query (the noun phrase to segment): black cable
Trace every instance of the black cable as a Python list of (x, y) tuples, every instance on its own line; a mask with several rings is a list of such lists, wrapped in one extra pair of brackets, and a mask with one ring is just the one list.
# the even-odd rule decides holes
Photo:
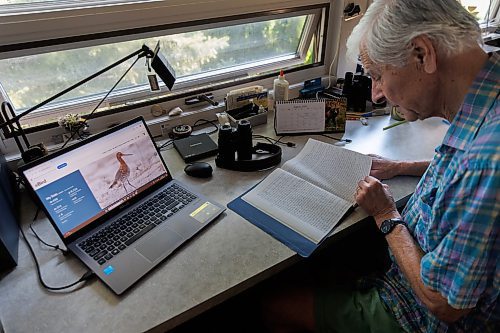
[[(88, 271), (81, 276), (80, 279), (68, 285), (58, 287), (54, 287), (47, 285), (43, 279), (39, 263), (34, 251), (26, 236), (22, 227), (18, 220), (18, 226), (22, 236), (26, 243), (30, 252), (35, 263), (38, 278), (41, 285), (45, 288), (50, 291), (58, 291), (70, 288), (78, 284), (79, 283), (87, 281), (96, 275), (92, 271)], [(30, 224), (30, 228), (39, 240), (43, 243), (48, 246), (54, 247), (54, 248), (59, 246), (52, 246), (41, 240)], [(37, 219), (39, 211), (38, 207), (33, 220)], [(21, 180), (18, 184), (19, 185), (21, 184), (22, 180), (21, 177), (17, 176), (17, 179)], [(64, 254), (64, 249), (59, 248)], [(20, 191), (20, 186), (18, 188)]]
[[(57, 250), (62, 251), (60, 252), (64, 255), (68, 255), (69, 253), (69, 251), (60, 247), (58, 244), (54, 245), (48, 243), (42, 239), (34, 229), (33, 227), (33, 223), (30, 223), (29, 229), (30, 227), (30, 229), (38, 240), (46, 246), (54, 249)], [(37, 209), (37, 216), (38, 214), (38, 210), (40, 209)]]
[(174, 139), (170, 139), (168, 140), (160, 146), (158, 148), (160, 151), (166, 149), (166, 147), (172, 144), (173, 144)]
[(274, 144), (273, 140), (272, 140), (269, 138), (264, 136), (258, 135), (252, 135), (252, 138), (255, 139), (262, 139), (270, 143), (270, 144)]
[[(204, 119), (198, 119), (192, 126), (192, 128), (199, 127), (197, 126), (202, 126), (209, 123), (209, 124), (213, 125), (215, 129), (211, 131), (206, 133), (206, 134), (210, 134), (209, 135), (217, 132), (219, 129), (218, 125), (213, 121), (208, 120)], [(204, 123), (199, 123), (199, 122), (203, 122)]]
[(281, 142), (281, 140), (286, 136), (281, 136), (281, 137), (277, 139), (262, 135), (258, 134), (252, 135), (252, 137), (256, 139), (261, 139), (265, 140), (270, 143), (276, 145), (281, 145), (289, 147), (295, 147), (296, 145), (295, 143), (291, 142)]
[(17, 173), (13, 172), (13, 173), (15, 177), (15, 181), (16, 189), (20, 190), (21, 189), (21, 185), (24, 186), (24, 182), (23, 178), (18, 175)]
[(276, 142), (276, 144), (281, 142), (281, 140), (286, 136), (280, 136)]
[[(284, 144), (289, 147), (295, 147), (296, 145), (295, 143), (291, 142), (285, 142)], [(274, 143), (277, 144), (281, 144), (281, 140), (287, 136), (280, 136), (276, 142)]]
[(91, 279), (95, 275), (92, 271), (88, 271), (81, 276), (78, 280), (70, 284), (64, 286), (54, 287), (47, 285), (43, 279), (41, 272), (40, 266), (37, 258), (32, 247), (27, 238), (21, 226), (19, 225), (20, 231), (26, 243), (34, 261), (36, 266), (37, 274), (40, 284), (46, 289), (50, 291), (58, 291), (70, 288), (82, 282), (85, 282)]
[[(113, 86), (99, 102), (89, 114), (85, 116), (85, 122), (90, 119), (94, 113), (116, 87), (128, 73), (133, 67), (140, 58), (138, 56), (133, 62), (116, 82)], [(64, 143), (59, 149), (63, 149), (79, 131), (78, 127), (77, 129), (73, 130), (71, 135)]]

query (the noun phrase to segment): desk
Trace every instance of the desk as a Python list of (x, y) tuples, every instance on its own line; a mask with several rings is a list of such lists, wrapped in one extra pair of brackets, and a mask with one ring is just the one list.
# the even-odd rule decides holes
[[(0, 276), (0, 318), (6, 332), (164, 332), (188, 320), (302, 259), (285, 246), (228, 209), (225, 214), (146, 276), (122, 296), (117, 296), (97, 279), (82, 288), (69, 293), (51, 293), (44, 290), (38, 283), (32, 259), (24, 242), (20, 242), (18, 267), (6, 275)], [(366, 153), (376, 153), (393, 158), (408, 159), (428, 159), (432, 157), (434, 148), (440, 143), (447, 126), (438, 119), (430, 119), (424, 122), (405, 124), (386, 131), (381, 131), (391, 120), (387, 117), (369, 118), (369, 126), (363, 126), (357, 121), (349, 121), (345, 137), (353, 140), (346, 148)], [(211, 180), (193, 179), (183, 173), (184, 163), (173, 148), (163, 154), (175, 178), (195, 187), (201, 192), (224, 205), (254, 185), (271, 171), (246, 173), (230, 171), (216, 168), (213, 158), (207, 160), (214, 168), (214, 175)], [(43, 276), (47, 283), (54, 286), (67, 284), (78, 279), (86, 270), (78, 260), (70, 256), (66, 258), (59, 253), (42, 246), (28, 230), (27, 237), (32, 244), (41, 264)], [(396, 201), (412, 192), (419, 179), (412, 177), (401, 177), (389, 181)], [(42, 215), (33, 225), (42, 238), (51, 243), (61, 243), (48, 221)], [(296, 142), (297, 148), (283, 148), (283, 162), (295, 156), (307, 141), (307, 137), (285, 137), (285, 141)], [(334, 231), (338, 233), (367, 217), (359, 207)], [(34, 215), (35, 208), (27, 198), (23, 198), (22, 223), (26, 231)], [(272, 119), (266, 124), (254, 128), (254, 133), (273, 135)], [(334, 140), (321, 136), (312, 137), (329, 143)]]

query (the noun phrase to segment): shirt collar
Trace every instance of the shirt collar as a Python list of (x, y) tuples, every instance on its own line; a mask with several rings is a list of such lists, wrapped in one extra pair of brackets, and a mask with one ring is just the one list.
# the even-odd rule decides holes
[(469, 89), (464, 101), (459, 111), (453, 120), (443, 140), (443, 144), (461, 150), (465, 150), (467, 146), (474, 138), (485, 119), (485, 118), (497, 99), (500, 89), (500, 52), (492, 53), (481, 70), (477, 75)]

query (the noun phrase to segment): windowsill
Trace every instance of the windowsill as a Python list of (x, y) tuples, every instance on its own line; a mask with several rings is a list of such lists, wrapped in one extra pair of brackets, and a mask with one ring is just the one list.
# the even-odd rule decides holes
[[(184, 111), (180, 116), (171, 116), (165, 115), (146, 120), (149, 129), (153, 137), (157, 141), (168, 139), (168, 135), (172, 130), (173, 127), (183, 124), (193, 124), (197, 121), (202, 119), (217, 122), (216, 113), (225, 111), (225, 104), (220, 102), (218, 106), (209, 106), (189, 111)], [(4, 154), (4, 156), (9, 165), (16, 170), (22, 160), (21, 159), (21, 154), (17, 152)], [(46, 144), (45, 146), (49, 154), (57, 151), (62, 147), (63, 143), (56, 144), (52, 143), (50, 144)], [(99, 120), (96, 118), (89, 121), (91, 131), (91, 135), (101, 132), (98, 128), (96, 132), (92, 132), (92, 120)], [(79, 142), (79, 140), (73, 140), (66, 146)]]

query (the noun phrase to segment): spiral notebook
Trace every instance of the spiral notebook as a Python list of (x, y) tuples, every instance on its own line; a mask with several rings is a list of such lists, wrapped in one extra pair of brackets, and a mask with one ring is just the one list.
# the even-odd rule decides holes
[(347, 101), (346, 97), (335, 97), (330, 99), (326, 99), (279, 101), (276, 102), (276, 106), (274, 124), (276, 135), (304, 134), (319, 133), (334, 133), (345, 132)]

